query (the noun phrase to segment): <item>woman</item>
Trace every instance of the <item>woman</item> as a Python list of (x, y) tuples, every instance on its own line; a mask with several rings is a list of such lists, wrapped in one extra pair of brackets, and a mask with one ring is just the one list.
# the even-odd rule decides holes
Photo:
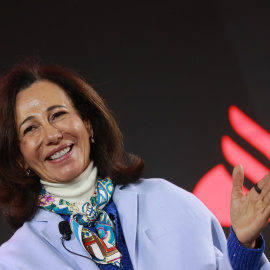
[[(0, 81), (1, 100), (0, 157), (0, 202), (7, 221), (12, 227), (18, 229), (12, 238), (0, 248), (0, 265), (2, 269), (148, 269), (270, 269), (269, 262), (263, 254), (264, 242), (260, 234), (269, 219), (270, 188), (269, 175), (260, 181), (245, 197), (242, 192), (243, 178), (243, 170), (239, 165), (233, 170), (234, 188), (232, 193), (231, 214), (233, 228), (227, 243), (221, 228), (214, 216), (191, 194), (162, 179), (140, 180), (144, 169), (144, 161), (133, 155), (129, 155), (123, 150), (121, 134), (110, 112), (96, 92), (79, 75), (65, 68), (53, 66), (40, 66), (36, 64), (18, 65)], [(62, 228), (63, 220), (68, 221), (68, 227)], [(64, 241), (58, 230), (59, 222)], [(68, 230), (71, 226), (72, 232), (70, 238)]]

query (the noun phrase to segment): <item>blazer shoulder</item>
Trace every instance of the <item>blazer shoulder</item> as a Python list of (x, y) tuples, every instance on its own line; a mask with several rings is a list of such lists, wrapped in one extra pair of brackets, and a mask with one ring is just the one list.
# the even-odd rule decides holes
[(160, 178), (142, 178), (137, 181), (137, 182), (121, 186), (120, 185), (120, 189), (124, 189), (132, 191), (141, 192), (145, 191), (146, 189), (149, 190), (156, 190), (164, 188), (167, 190), (168, 189), (172, 190), (173, 189), (179, 189), (179, 187), (172, 183), (167, 180)]
[(138, 182), (119, 187), (121, 188), (119, 189), (135, 192), (139, 195), (143, 195), (149, 201), (154, 201), (158, 204), (159, 203), (163, 204), (166, 199), (166, 204), (168, 203), (172, 205), (181, 205), (182, 208), (191, 209), (196, 209), (196, 213), (199, 210), (205, 213), (205, 214), (209, 214), (210, 212), (204, 205), (196, 196), (191, 193), (164, 179), (160, 178), (150, 178), (148, 179), (140, 179)]
[[(17, 261), (18, 258), (22, 257), (22, 254), (26, 255), (26, 250), (30, 252), (32, 251), (28, 247), (29, 242), (32, 242), (33, 236), (33, 232), (25, 222), (22, 227), (15, 231), (15, 232), (11, 238), (0, 246), (0, 269), (17, 269), (16, 265)], [(22, 263), (24, 260), (24, 258), (22, 258)]]
[[(29, 224), (33, 222), (34, 221), (28, 221), (23, 224), (23, 226), (16, 230), (9, 240), (1, 245), (0, 248), (0, 257), (1, 257), (3, 253), (8, 252), (10, 248), (13, 250), (16, 242), (18, 247), (18, 243), (21, 243), (29, 241), (29, 238), (30, 240), (34, 233), (34, 232)], [(21, 246), (20, 248), (22, 248)]]
[(47, 222), (49, 219), (54, 220), (55, 218), (59, 218), (56, 214), (52, 213), (49, 212), (42, 209), (38, 209), (34, 216), (30, 221), (26, 221), (23, 225), (23, 226), (16, 230), (12, 237), (6, 242), (1, 245), (0, 248), (0, 257), (4, 254), (8, 254), (11, 249), (12, 251), (13, 255), (15, 251), (19, 250), (23, 250), (26, 246), (34, 249), (35, 247), (34, 245), (32, 246), (28, 244), (33, 242), (32, 241), (32, 240), (40, 237), (39, 235), (39, 231), (41, 228), (46, 226)]

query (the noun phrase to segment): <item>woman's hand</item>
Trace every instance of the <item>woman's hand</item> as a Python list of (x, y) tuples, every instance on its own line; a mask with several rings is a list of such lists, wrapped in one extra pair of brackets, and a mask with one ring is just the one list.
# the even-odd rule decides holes
[(249, 248), (255, 248), (256, 240), (259, 236), (261, 232), (266, 226), (270, 217), (270, 173), (267, 174), (262, 180), (257, 183), (258, 187), (261, 191), (260, 195), (253, 187), (245, 196), (243, 192), (244, 175), (244, 171), (241, 165), (237, 165), (234, 169), (232, 174), (233, 182), (233, 186), (231, 198), (230, 215), (233, 229), (240, 243), (245, 246)]

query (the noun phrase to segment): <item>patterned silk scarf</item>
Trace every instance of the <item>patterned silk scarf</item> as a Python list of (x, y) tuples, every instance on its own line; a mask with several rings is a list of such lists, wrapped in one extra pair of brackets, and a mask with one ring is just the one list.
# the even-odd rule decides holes
[[(111, 220), (106, 212), (102, 210), (109, 201), (113, 193), (114, 188), (110, 178), (103, 179), (99, 178), (97, 180), (97, 188), (93, 195), (87, 203), (72, 203), (56, 197), (47, 192), (41, 184), (41, 189), (39, 197), (38, 205), (48, 211), (63, 215), (70, 215), (70, 225), (73, 232), (79, 241), (92, 257), (94, 261), (100, 264), (111, 264), (122, 268), (122, 254), (117, 250), (115, 237), (114, 224)], [(92, 231), (89, 227), (94, 228), (97, 232), (97, 234)]]

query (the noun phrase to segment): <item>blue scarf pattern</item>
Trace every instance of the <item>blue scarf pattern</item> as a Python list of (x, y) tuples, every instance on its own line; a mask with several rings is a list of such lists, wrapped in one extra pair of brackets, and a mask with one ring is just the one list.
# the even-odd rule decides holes
[[(97, 182), (97, 186), (96, 190), (91, 198), (89, 198), (89, 202), (83, 203), (69, 203), (68, 201), (58, 198), (47, 192), (42, 185), (39, 197), (38, 205), (48, 211), (63, 215), (70, 216), (70, 225), (72, 230), (81, 244), (88, 252), (94, 261), (100, 264), (110, 264), (122, 268), (122, 255), (116, 247), (115, 225), (108, 215), (103, 209), (108, 203), (112, 196), (114, 188), (113, 184), (110, 178), (103, 179), (98, 177)], [(88, 227), (95, 227), (97, 234), (87, 228)]]

